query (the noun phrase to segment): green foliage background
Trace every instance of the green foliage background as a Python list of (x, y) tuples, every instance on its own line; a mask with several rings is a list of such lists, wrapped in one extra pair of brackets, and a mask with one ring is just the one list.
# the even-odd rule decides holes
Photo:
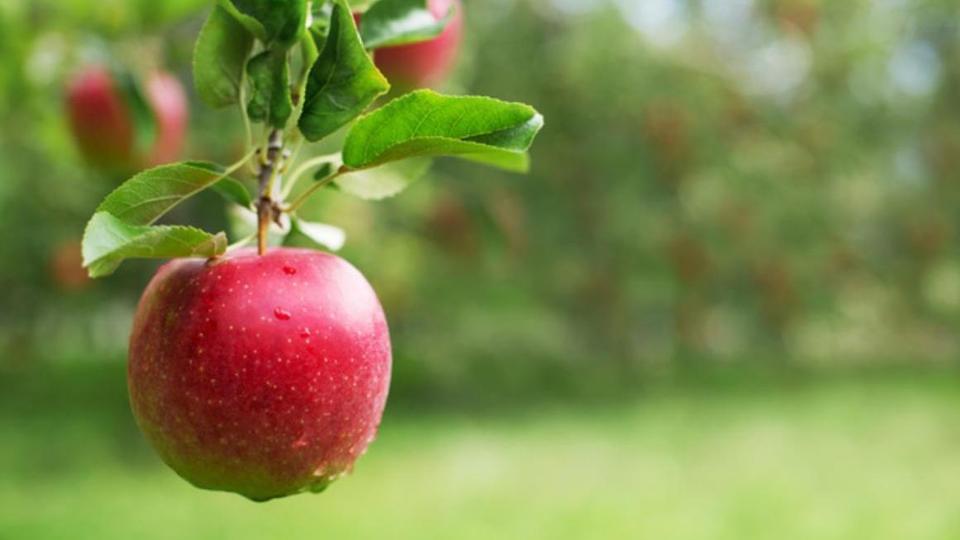
[[(311, 217), (345, 227), (349, 236), (344, 255), (364, 271), (381, 294), (391, 320), (397, 357), (394, 396), (415, 401), (491, 401), (536, 393), (632, 393), (642, 381), (733, 366), (834, 369), (891, 364), (952, 365), (960, 346), (955, 329), (960, 313), (960, 261), (956, 247), (960, 140), (960, 48), (957, 4), (945, 1), (873, 2), (665, 0), (646, 2), (587, 0), (506, 0), (493, 4), (468, 2), (467, 50), (448, 89), (534, 103), (549, 121), (533, 151), (533, 173), (521, 177), (465, 163), (440, 161), (426, 178), (395, 199), (368, 204), (331, 191), (310, 208)], [(0, 361), (5, 365), (122, 360), (130, 313), (155, 264), (136, 263), (78, 293), (57, 287), (49, 271), (54, 247), (77, 240), (95, 203), (121, 180), (85, 170), (66, 131), (62, 103), (64, 82), (81, 64), (106, 56), (169, 67), (190, 86), (189, 54), (207, 4), (199, 0), (135, 2), (68, 0), (0, 3), (0, 200), (0, 289)], [(205, 108), (194, 100), (188, 158), (236, 160), (243, 132), (236, 114)], [(221, 229), (225, 219), (216, 197), (203, 197), (173, 215), (171, 220)]]
[[(447, 92), (481, 94), (534, 104), (546, 118), (527, 177), (447, 159), (397, 198), (368, 203), (331, 190), (311, 202), (307, 217), (346, 228), (349, 243), (342, 253), (371, 279), (388, 312), (395, 350), (394, 381), (380, 437), (349, 477), (324, 494), (253, 505), (234, 495), (194, 490), (163, 466), (137, 431), (127, 405), (124, 362), (133, 308), (156, 263), (133, 260), (109, 278), (78, 288), (57, 282), (57, 251), (75, 244), (98, 202), (124, 179), (87, 170), (67, 132), (63, 106), (64, 83), (83, 64), (110, 56), (129, 64), (167, 66), (192, 90), (190, 59), (208, 0), (0, 0), (0, 538), (710, 538), (940, 539), (958, 537), (960, 406), (956, 371), (960, 340), (960, 4), (936, 0), (466, 0), (467, 44)], [(237, 114), (204, 108), (193, 94), (187, 158), (232, 163), (243, 153), (243, 129)], [(221, 198), (206, 192), (163, 219), (221, 231), (227, 223)]]

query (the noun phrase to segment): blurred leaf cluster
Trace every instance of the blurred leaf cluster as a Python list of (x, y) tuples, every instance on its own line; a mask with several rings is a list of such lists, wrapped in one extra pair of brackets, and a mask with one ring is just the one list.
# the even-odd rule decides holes
[[(313, 217), (347, 229), (345, 256), (367, 274), (382, 297), (391, 321), (396, 355), (394, 393), (423, 400), (494, 399), (541, 391), (606, 393), (649, 377), (738, 363), (838, 368), (895, 362), (950, 363), (960, 352), (960, 255), (957, 246), (960, 186), (960, 5), (946, 0), (865, 1), (787, 0), (467, 0), (468, 47), (452, 89), (534, 103), (549, 121), (533, 154), (532, 175), (525, 177), (445, 160), (400, 197), (373, 203), (358, 201), (332, 190), (309, 207)], [(120, 181), (85, 170), (63, 126), (62, 88), (71, 71), (105, 51), (165, 64), (187, 81), (191, 46), (208, 4), (201, 0), (155, 0), (151, 2), (15, 1), (0, 3), (0, 227), (0, 353), (6, 363), (82, 358), (122, 358), (130, 312), (154, 265), (135, 263), (107, 283), (75, 283), (56, 275), (70, 270), (56, 250), (75, 243), (95, 202)], [(231, 162), (243, 146), (239, 117), (194, 105), (188, 157)], [(178, 209), (176, 221), (223, 226), (222, 205), (212, 196)]]

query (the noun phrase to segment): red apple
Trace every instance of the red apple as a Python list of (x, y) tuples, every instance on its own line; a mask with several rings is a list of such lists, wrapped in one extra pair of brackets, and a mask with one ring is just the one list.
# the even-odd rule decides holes
[(156, 123), (155, 139), (150, 149), (136, 149), (134, 120), (128, 104), (116, 86), (114, 78), (108, 69), (100, 66), (92, 66), (81, 71), (71, 82), (67, 90), (67, 108), (71, 130), (82, 154), (93, 165), (102, 169), (126, 172), (176, 160), (181, 152), (188, 121), (188, 101), (181, 83), (173, 75), (156, 70), (142, 82), (144, 96), (153, 113)]
[(336, 256), (312, 250), (274, 249), (259, 257), (254, 251), (241, 251), (216, 262), (181, 259), (162, 266), (143, 294), (136, 316), (130, 343), (128, 378), (132, 408), (141, 428), (167, 464), (196, 487), (237, 492), (258, 502), (304, 491), (319, 491), (350, 470), (375, 436), (386, 401), (391, 369), (391, 349), (385, 315), (371, 286), (353, 266)]
[(428, 6), (432, 14), (439, 20), (446, 16), (450, 9), (454, 8), (454, 16), (442, 33), (434, 39), (422, 42), (378, 49), (374, 53), (374, 59), (377, 66), (394, 86), (402, 90), (433, 86), (442, 82), (452, 69), (458, 54), (462, 37), (463, 21), (462, 4), (460, 0), (428, 0)]

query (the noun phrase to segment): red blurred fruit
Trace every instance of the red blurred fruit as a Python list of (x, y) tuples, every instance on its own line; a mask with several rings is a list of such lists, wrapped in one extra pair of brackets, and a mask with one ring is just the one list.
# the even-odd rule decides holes
[(442, 33), (432, 40), (406, 45), (377, 49), (374, 53), (375, 64), (394, 86), (401, 90), (433, 86), (442, 82), (452, 69), (459, 53), (463, 27), (463, 12), (461, 0), (428, 0), (428, 7), (438, 21), (446, 16), (452, 6), (455, 13)]
[(130, 345), (128, 380), (132, 408), (140, 426), (167, 464), (197, 487), (235, 492), (259, 501), (306, 491), (319, 491), (350, 470), (375, 436), (386, 403), (391, 367), (391, 350), (386, 319), (376, 295), (364, 277), (346, 261), (327, 253), (287, 248), (270, 250), (264, 257), (246, 249), (214, 263), (180, 259), (162, 266), (144, 293), (136, 315)]
[(69, 292), (77, 292), (87, 288), (93, 282), (83, 267), (82, 247), (80, 240), (71, 240), (55, 246), (51, 253), (49, 264), (49, 271), (54, 282), (61, 290)]
[(126, 172), (176, 160), (180, 156), (188, 121), (188, 101), (182, 85), (173, 75), (156, 70), (142, 82), (143, 93), (156, 121), (155, 140), (149, 149), (136, 148), (134, 118), (128, 104), (109, 70), (98, 65), (82, 70), (71, 82), (67, 90), (67, 107), (71, 130), (82, 153), (91, 165), (102, 169)]

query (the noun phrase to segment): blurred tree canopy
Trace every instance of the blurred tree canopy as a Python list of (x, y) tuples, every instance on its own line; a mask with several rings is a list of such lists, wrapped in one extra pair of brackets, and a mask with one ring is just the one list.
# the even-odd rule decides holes
[[(345, 227), (350, 237), (344, 255), (366, 273), (381, 295), (391, 321), (396, 354), (394, 392), (426, 400), (508, 396), (545, 390), (596, 392), (633, 385), (644, 377), (733, 363), (839, 367), (890, 363), (952, 363), (960, 351), (960, 257), (957, 250), (960, 166), (960, 4), (944, 0), (699, 0), (467, 0), (468, 48), (453, 89), (534, 103), (548, 119), (528, 178), (444, 160), (405, 194), (380, 204), (358, 202), (333, 192), (310, 208), (317, 218)], [(108, 282), (73, 286), (56, 276), (70, 258), (56, 250), (77, 241), (96, 201), (120, 181), (85, 170), (69, 138), (62, 115), (62, 86), (76, 66), (111, 54), (127, 62), (166, 64), (188, 83), (190, 48), (208, 2), (196, 0), (13, 1), (0, 3), (0, 217), (0, 350), (5, 364), (122, 358), (133, 304), (156, 265), (131, 264)], [(237, 116), (194, 105), (189, 158), (235, 156), (241, 131)], [(183, 208), (176, 220), (224, 227), (221, 205), (212, 197)]]

